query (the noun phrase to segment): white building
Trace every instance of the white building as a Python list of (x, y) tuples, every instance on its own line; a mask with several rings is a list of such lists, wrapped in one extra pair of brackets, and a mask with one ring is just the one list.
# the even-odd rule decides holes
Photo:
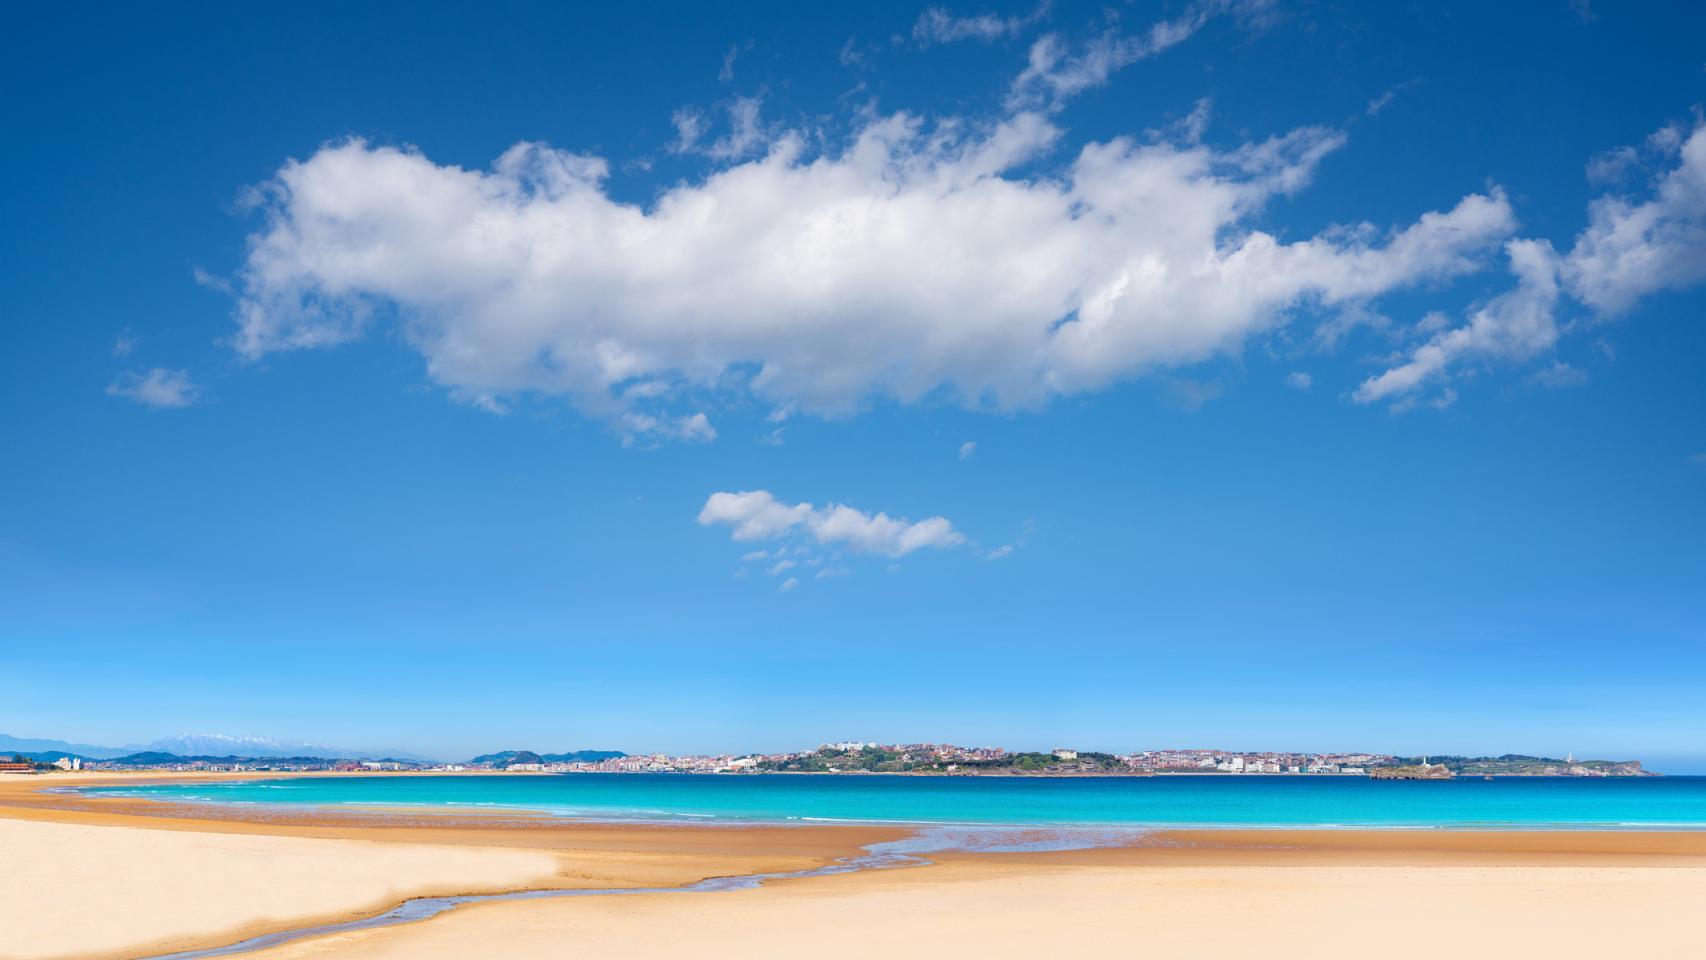
[(1077, 760), (1079, 755), (1075, 749), (1063, 748), (1054, 748), (1051, 754), (1056, 758), (1062, 760)]
[(78, 758), (66, 757), (63, 757), (53, 762), (53, 766), (61, 770), (70, 771), (77, 771), (82, 769), (82, 761)]

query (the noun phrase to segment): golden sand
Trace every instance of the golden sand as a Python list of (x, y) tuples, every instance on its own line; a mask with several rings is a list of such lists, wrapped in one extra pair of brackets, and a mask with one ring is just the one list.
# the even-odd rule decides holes
[[(1138, 846), (1052, 853), (932, 855), (932, 866), (786, 881), (749, 891), (516, 901), (464, 907), (421, 923), (321, 937), (250, 955), (258, 958), (683, 957), (917, 956), (1390, 957), (1466, 955), (1700, 957), (1706, 948), (1695, 914), (1706, 898), (1706, 832), (1204, 831), (1157, 833)], [(865, 844), (898, 837), (899, 830), (856, 827), (689, 827), (583, 824), (514, 817), (241, 813), (234, 810), (39, 793), (73, 776), (0, 778), (0, 958), (123, 957), (232, 942), (254, 934), (372, 915), (409, 896), (563, 887), (677, 886), (710, 876), (801, 870), (857, 854)], [(76, 779), (110, 783), (118, 777), (95, 774)]]

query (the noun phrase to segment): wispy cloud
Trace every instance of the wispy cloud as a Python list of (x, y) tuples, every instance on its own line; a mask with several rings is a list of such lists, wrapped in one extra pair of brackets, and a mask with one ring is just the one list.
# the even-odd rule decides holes
[(629, 410), (618, 419), (625, 444), (643, 440), (672, 440), (692, 442), (708, 442), (717, 439), (717, 431), (703, 412), (673, 416), (658, 416)]
[(1587, 373), (1563, 361), (1557, 361), (1523, 378), (1528, 385), (1554, 389), (1585, 385), (1588, 381)]
[(734, 97), (722, 106), (728, 121), (726, 131), (715, 139), (705, 142), (714, 124), (702, 109), (691, 107), (679, 108), (672, 116), (672, 123), (677, 137), (669, 146), (669, 151), (680, 154), (693, 153), (721, 161), (738, 160), (764, 152), (771, 142), (762, 119), (762, 95)]
[(1107, 83), (1114, 74), (1128, 66), (1159, 54), (1185, 41), (1216, 17), (1231, 13), (1253, 22), (1272, 4), (1264, 0), (1197, 0), (1176, 17), (1156, 22), (1138, 34), (1125, 34), (1113, 28), (1075, 48), (1055, 34), (1044, 35), (1031, 46), (1027, 65), (1013, 83), (1009, 95), (1009, 108), (1020, 109), (1045, 105), (1057, 109), (1074, 96)]
[[(1666, 158), (1672, 166), (1653, 180), (1648, 197), (1638, 200), (1613, 192), (1594, 199), (1588, 207), (1588, 224), (1567, 252), (1559, 253), (1545, 240), (1517, 239), (1507, 242), (1506, 251), (1516, 285), (1471, 311), (1465, 324), (1436, 332), (1393, 367), (1366, 380), (1352, 395), (1361, 403), (1403, 398), (1449, 379), (1455, 366), (1470, 360), (1518, 362), (1544, 354), (1555, 346), (1562, 334), (1557, 314), (1567, 296), (1605, 318), (1624, 313), (1642, 298), (1663, 290), (1680, 290), (1706, 282), (1706, 121), (1697, 120), (1691, 129), (1669, 124), (1648, 138), (1642, 151), (1617, 152), (1599, 157), (1601, 179), (1618, 175), (1612, 168), (1647, 154)], [(1586, 375), (1561, 363), (1528, 378), (1542, 387), (1579, 384)], [(1446, 387), (1436, 401), (1456, 398), (1456, 392)]]
[(125, 398), (152, 408), (184, 408), (192, 405), (198, 400), (198, 390), (191, 380), (187, 371), (155, 368), (143, 373), (127, 372), (105, 389), (108, 395)]
[(938, 6), (927, 8), (914, 24), (911, 35), (913, 42), (922, 47), (968, 40), (990, 42), (1015, 37), (1046, 16), (1049, 4), (1042, 2), (1027, 15), (1002, 17), (986, 13), (968, 16), (957, 16), (944, 7)]
[(1178, 410), (1189, 413), (1197, 412), (1210, 402), (1224, 394), (1225, 385), (1217, 381), (1200, 381), (1183, 377), (1172, 377), (1163, 382), (1163, 398), (1168, 405)]
[(717, 79), (724, 84), (732, 81), (734, 77), (734, 68), (736, 61), (741, 54), (752, 47), (752, 42), (748, 40), (745, 44), (732, 44), (724, 55)]
[(1396, 99), (1398, 95), (1406, 89), (1420, 82), (1416, 79), (1411, 79), (1387, 89), (1379, 96), (1369, 101), (1365, 109), (1365, 115), (1371, 118), (1377, 116)]

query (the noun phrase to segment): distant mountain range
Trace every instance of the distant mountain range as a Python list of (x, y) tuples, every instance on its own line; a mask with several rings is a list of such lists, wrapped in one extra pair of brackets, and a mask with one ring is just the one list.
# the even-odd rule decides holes
[(97, 760), (128, 759), (137, 755), (168, 755), (179, 758), (263, 758), (388, 759), (429, 762), (434, 759), (396, 750), (353, 750), (308, 742), (217, 734), (183, 734), (143, 744), (114, 747), (74, 743), (53, 739), (21, 738), (0, 733), (0, 753), (52, 753)]
[(263, 757), (304, 756), (324, 757), (344, 756), (348, 753), (324, 744), (257, 737), (186, 733), (128, 747), (131, 752), (155, 752), (175, 754), (180, 756), (203, 755)]
[[(143, 744), (115, 747), (75, 743), (55, 739), (23, 738), (0, 734), (0, 755), (22, 754), (37, 760), (50, 761), (66, 755), (87, 760), (116, 760), (140, 766), (191, 761), (224, 762), (259, 759), (299, 761), (341, 759), (393, 760), (432, 764), (438, 760), (396, 750), (350, 750), (310, 742), (217, 734), (183, 734)], [(504, 767), (519, 763), (593, 762), (628, 756), (620, 751), (586, 750), (541, 754), (523, 750), (511, 750), (477, 756), (468, 762)]]
[(0, 753), (12, 754), (17, 753), (31, 754), (52, 752), (58, 755), (72, 755), (87, 759), (110, 759), (124, 755), (133, 751), (125, 749), (73, 743), (55, 739), (23, 738), (0, 734)]

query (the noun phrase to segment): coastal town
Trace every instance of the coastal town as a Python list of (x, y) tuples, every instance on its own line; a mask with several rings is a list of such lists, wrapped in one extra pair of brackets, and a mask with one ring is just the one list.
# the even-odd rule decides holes
[(933, 743), (886, 744), (852, 740), (827, 743), (808, 749), (783, 753), (670, 755), (596, 751), (545, 753), (517, 750), (481, 755), (461, 763), (397, 758), (190, 756), (151, 752), (102, 759), (72, 755), (18, 754), (0, 764), (0, 774), (83, 770), (277, 772), (466, 772), (648, 774), (780, 774), (792, 773), (1053, 776), (1154, 776), (1177, 775), (1370, 776), (1379, 779), (1407, 778), (1417, 769), (1433, 779), (1457, 776), (1562, 776), (1581, 777), (1654, 776), (1637, 761), (1578, 760), (1571, 754), (1562, 759), (1510, 754), (1493, 757), (1410, 757), (1364, 752), (1235, 751), (1215, 749), (1158, 749), (1119, 754), (1059, 746), (1045, 753)]

